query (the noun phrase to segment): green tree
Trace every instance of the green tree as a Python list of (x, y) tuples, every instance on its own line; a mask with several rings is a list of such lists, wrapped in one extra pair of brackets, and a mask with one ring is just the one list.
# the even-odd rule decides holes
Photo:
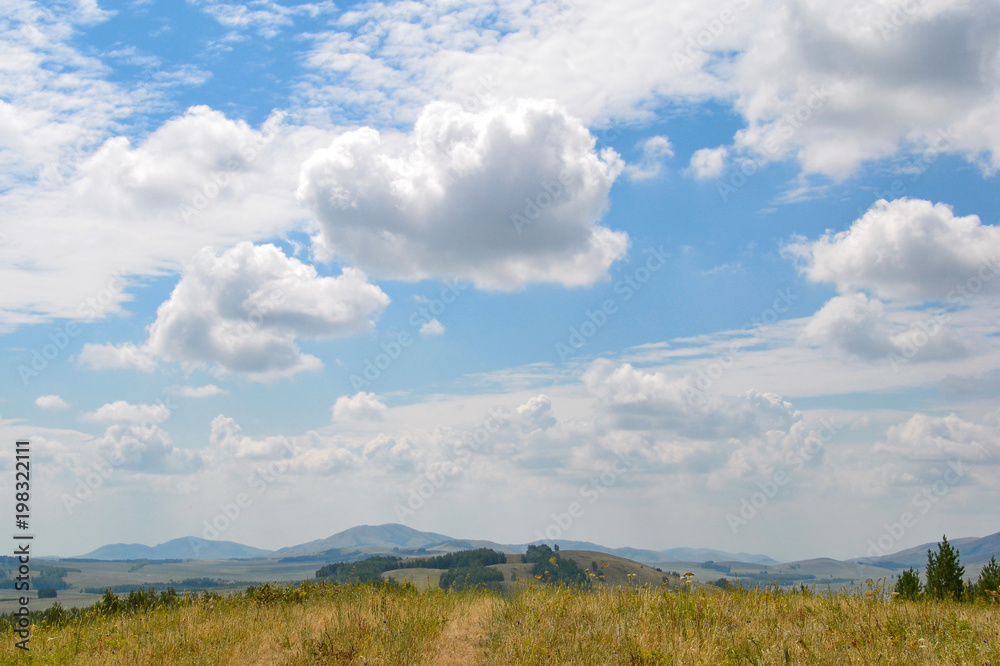
[(960, 563), (959, 556), (959, 551), (952, 547), (944, 534), (943, 539), (938, 545), (938, 554), (933, 553), (931, 549), (928, 549), (927, 583), (926, 588), (928, 596), (935, 599), (951, 599), (959, 602), (963, 597), (965, 587), (963, 580), (965, 569)]
[(1000, 564), (997, 563), (995, 555), (993, 556), (988, 564), (982, 570), (975, 587), (975, 591), (978, 596), (987, 597), (996, 600), (998, 590), (1000, 590)]
[(897, 582), (894, 591), (899, 595), (898, 599), (914, 600), (918, 599), (923, 587), (918, 573), (912, 567), (908, 570), (903, 572)]

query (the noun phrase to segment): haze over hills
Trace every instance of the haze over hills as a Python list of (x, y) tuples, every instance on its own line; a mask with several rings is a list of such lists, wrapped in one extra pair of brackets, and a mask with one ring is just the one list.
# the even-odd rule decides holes
[[(178, 538), (152, 547), (139, 544), (111, 544), (79, 557), (98, 560), (155, 559), (201, 559), (206, 560), (268, 558), (276, 559), (303, 558), (357, 560), (373, 554), (437, 554), (477, 548), (489, 548), (509, 554), (523, 553), (529, 544), (501, 544), (486, 540), (456, 539), (447, 535), (417, 530), (401, 524), (386, 524), (376, 526), (364, 525), (351, 528), (324, 539), (271, 551), (227, 541), (211, 541), (195, 537)], [(601, 552), (652, 565), (715, 562), (737, 572), (757, 571), (761, 574), (790, 574), (794, 571), (803, 571), (802, 567), (823, 569), (823, 577), (836, 577), (842, 568), (845, 577), (849, 570), (857, 571), (859, 564), (867, 568), (898, 569), (926, 566), (927, 550), (936, 548), (935, 542), (874, 558), (856, 558), (844, 562), (823, 558), (797, 562), (781, 563), (766, 555), (681, 547), (658, 551), (625, 547), (610, 548), (588, 542), (559, 540), (558, 545), (564, 550)], [(988, 562), (991, 556), (1000, 554), (1000, 532), (981, 538), (970, 537), (953, 539), (951, 543), (959, 549), (963, 563), (975, 569)]]
[(103, 546), (87, 554), (78, 557), (89, 559), (110, 560), (155, 559), (243, 559), (270, 556), (272, 551), (257, 548), (229, 541), (215, 541), (194, 537), (180, 537), (152, 547), (141, 544), (112, 544)]
[[(991, 557), (995, 555), (1000, 559), (1000, 532), (980, 538), (969, 537), (949, 539), (949, 543), (958, 550), (963, 564), (980, 565), (988, 563)], [(937, 542), (932, 542), (893, 553), (875, 557), (852, 558), (851, 562), (859, 562), (878, 565), (895, 565), (894, 568), (904, 568), (911, 567), (918, 568), (927, 566), (927, 549), (937, 551)]]

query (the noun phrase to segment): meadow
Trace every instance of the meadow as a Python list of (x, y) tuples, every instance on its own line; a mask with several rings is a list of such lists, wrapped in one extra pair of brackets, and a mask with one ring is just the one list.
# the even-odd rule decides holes
[(502, 592), (418, 590), (411, 585), (390, 582), (340, 585), (322, 581), (285, 586), (266, 584), (227, 597), (210, 594), (181, 597), (160, 594), (107, 595), (90, 609), (68, 612), (56, 607), (34, 621), (30, 655), (15, 649), (15, 636), (6, 624), (0, 631), (0, 660), (4, 663), (77, 664), (820, 664), (1000, 664), (1000, 604), (917, 601), (896, 601), (886, 587), (875, 586), (850, 593), (774, 589), (724, 590), (690, 584), (660, 586), (573, 588), (522, 582)]

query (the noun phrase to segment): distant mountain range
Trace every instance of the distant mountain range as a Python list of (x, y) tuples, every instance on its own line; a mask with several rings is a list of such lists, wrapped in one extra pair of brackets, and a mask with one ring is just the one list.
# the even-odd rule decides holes
[(203, 559), (207, 560), (228, 559), (243, 559), (270, 556), (273, 552), (229, 541), (213, 541), (195, 537), (181, 537), (152, 547), (141, 544), (116, 544), (106, 545), (80, 557), (86, 559), (110, 560), (167, 559)]
[[(457, 539), (446, 535), (420, 531), (398, 523), (374, 526), (367, 525), (350, 528), (326, 538), (273, 551), (256, 548), (229, 541), (214, 541), (193, 537), (178, 538), (153, 547), (140, 544), (111, 544), (79, 557), (84, 559), (113, 560), (201, 559), (206, 560), (265, 558), (277, 559), (356, 560), (370, 555), (383, 553), (405, 555), (436, 554), (476, 548), (489, 548), (511, 554), (524, 552), (529, 544), (501, 544), (490, 541)], [(657, 551), (624, 547), (610, 548), (589, 542), (561, 540), (556, 542), (563, 550), (583, 550), (601, 552), (648, 564), (697, 563), (712, 561), (719, 563), (741, 563), (770, 566), (782, 564), (767, 555), (744, 553), (731, 553), (710, 549), (676, 548)], [(875, 558), (857, 558), (847, 561), (852, 566), (859, 564), (894, 569), (926, 566), (928, 549), (936, 549), (936, 542), (923, 545)], [(1000, 555), (1000, 533), (980, 538), (960, 538), (950, 541), (960, 551), (962, 563), (972, 565), (983, 565), (994, 555)]]

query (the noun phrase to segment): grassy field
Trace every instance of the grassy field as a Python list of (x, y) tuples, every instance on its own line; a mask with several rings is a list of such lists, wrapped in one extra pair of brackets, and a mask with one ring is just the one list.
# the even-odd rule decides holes
[(10, 628), (1, 630), (0, 663), (87, 664), (513, 664), (1000, 664), (1000, 605), (893, 601), (883, 593), (825, 595), (806, 592), (688, 590), (649, 585), (630, 589), (606, 586), (593, 590), (573, 590), (525, 583), (505, 593), (418, 591), (412, 586), (309, 583), (295, 587), (262, 586), (230, 597), (184, 598), (155, 607), (116, 608), (103, 602), (74, 618), (40, 620), (34, 625), (30, 655), (18, 654)]

